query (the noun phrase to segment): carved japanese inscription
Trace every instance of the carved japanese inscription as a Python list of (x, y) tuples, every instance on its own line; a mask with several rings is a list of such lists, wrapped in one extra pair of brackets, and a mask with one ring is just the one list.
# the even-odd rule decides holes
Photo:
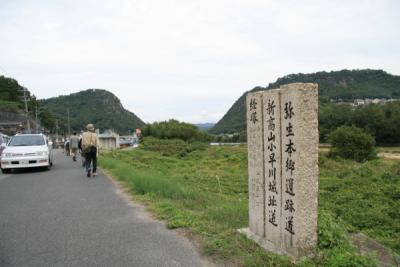
[(273, 246), (280, 243), (281, 213), (281, 197), (282, 193), (281, 186), (282, 181), (281, 176), (281, 118), (279, 90), (270, 90), (263, 93), (264, 113), (264, 117), (263, 121), (264, 125), (264, 155), (265, 177), (265, 212), (266, 216), (265, 225), (265, 237), (271, 244)]
[(264, 207), (265, 195), (264, 186), (265, 182), (264, 175), (263, 146), (263, 132), (262, 128), (263, 110), (263, 104), (262, 93), (254, 93), (247, 96), (247, 117), (248, 155), (249, 181), (249, 210), (250, 218), (249, 220), (250, 230), (255, 234), (262, 237), (265, 235), (264, 222), (265, 214)]
[(297, 258), (314, 253), (317, 240), (318, 174), (318, 85), (298, 83), (281, 86), (279, 89), (247, 94), (247, 116), (249, 184), (249, 207), (250, 215), (249, 222), (250, 228), (244, 232), (262, 246), (277, 253), (290, 255)]
[(281, 220), (283, 225), (282, 238), (282, 242), (283, 251), (296, 257), (300, 257), (312, 253), (317, 241), (317, 215), (318, 181), (318, 90), (317, 84), (288, 84), (280, 87), (281, 100), (282, 132), (282, 179), (283, 183), (282, 214)]

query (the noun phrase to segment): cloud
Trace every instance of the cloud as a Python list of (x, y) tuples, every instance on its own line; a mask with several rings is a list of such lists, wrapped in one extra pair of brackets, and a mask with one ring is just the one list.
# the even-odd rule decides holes
[(145, 121), (162, 120), (172, 117), (193, 122), (218, 120), (241, 94), (258, 85), (266, 85), (281, 76), (292, 73), (349, 68), (380, 68), (395, 74), (400, 74), (400, 38), (398, 30), (400, 19), (397, 13), (400, 6), (396, 0), (374, 1), (361, 0), (339, 1), (310, 1), (221, 0), (215, 1), (153, 0), (77, 1), (34, 1), (0, 1), (0, 71), (4, 70), (29, 88), (38, 97), (45, 98), (91, 88), (104, 88), (110, 90), (120, 98), (124, 106), (136, 113)]

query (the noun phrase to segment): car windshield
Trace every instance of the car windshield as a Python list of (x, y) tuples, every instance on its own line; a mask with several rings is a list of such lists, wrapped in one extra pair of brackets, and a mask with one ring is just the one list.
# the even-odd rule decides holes
[(13, 137), (8, 145), (11, 146), (34, 146), (45, 145), (45, 141), (43, 137), (44, 136), (27, 135), (25, 136), (15, 136)]

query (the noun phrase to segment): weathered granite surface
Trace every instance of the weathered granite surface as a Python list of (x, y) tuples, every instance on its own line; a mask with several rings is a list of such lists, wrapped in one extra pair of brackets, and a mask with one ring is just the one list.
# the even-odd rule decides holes
[(263, 93), (264, 113), (263, 125), (264, 135), (264, 155), (265, 177), (265, 212), (266, 216), (265, 225), (265, 237), (269, 250), (279, 251), (281, 246), (281, 226), (282, 186), (282, 181), (281, 177), (282, 165), (281, 156), (282, 152), (281, 147), (281, 117), (280, 94), (279, 90), (270, 90)]
[(311, 254), (315, 249), (317, 241), (318, 174), (318, 84), (313, 84), (296, 83), (282, 86), (278, 89), (247, 94), (247, 112), (249, 187), (249, 228), (240, 231), (267, 249), (282, 254), (290, 255), (296, 258)]
[(263, 110), (262, 93), (254, 93), (252, 94), (248, 94), (247, 99), (247, 105), (248, 109), (247, 116), (248, 125), (247, 129), (248, 143), (248, 159), (249, 181), (249, 226), (251, 231), (257, 235), (264, 237), (265, 233), (264, 225), (265, 219), (265, 212), (264, 208), (265, 196), (264, 183), (265, 185), (264, 172), (263, 143), (263, 132), (262, 128)]
[(318, 183), (318, 142), (319, 138), (318, 131), (318, 86), (315, 84), (307, 84), (298, 83), (280, 86), (281, 100), (282, 138), (282, 188), (284, 192), (282, 202), (282, 222), (283, 228), (282, 232), (283, 250), (294, 257), (298, 257), (309, 254), (316, 247), (317, 235)]

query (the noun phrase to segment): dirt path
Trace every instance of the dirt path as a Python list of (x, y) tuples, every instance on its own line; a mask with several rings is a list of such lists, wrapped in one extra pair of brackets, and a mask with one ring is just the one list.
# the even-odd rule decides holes
[(396, 159), (400, 160), (400, 153), (388, 153), (384, 152), (382, 153), (378, 153), (378, 156), (382, 158), (391, 159)]

